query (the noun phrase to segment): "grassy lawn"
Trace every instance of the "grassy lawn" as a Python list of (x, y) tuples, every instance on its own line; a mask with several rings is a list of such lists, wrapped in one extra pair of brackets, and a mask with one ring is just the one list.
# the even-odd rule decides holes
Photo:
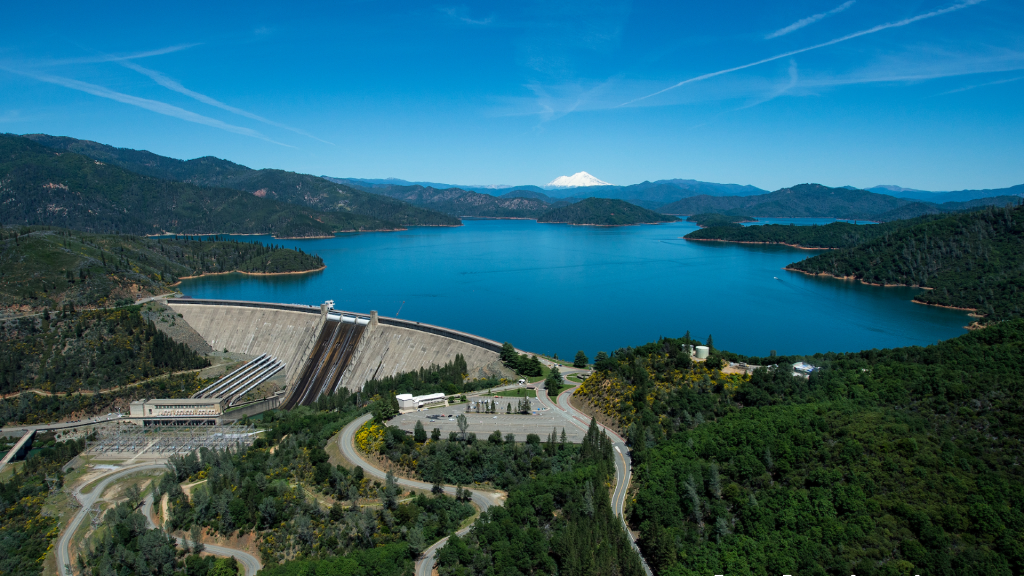
[(517, 389), (505, 390), (493, 393), (494, 396), (509, 397), (515, 397), (519, 398), (526, 397), (536, 397), (536, 390), (532, 390), (524, 388), (515, 388)]
[(535, 383), (543, 380), (547, 377), (551, 370), (546, 365), (542, 365), (542, 372), (541, 376), (537, 377), (528, 377), (527, 381), (531, 383)]

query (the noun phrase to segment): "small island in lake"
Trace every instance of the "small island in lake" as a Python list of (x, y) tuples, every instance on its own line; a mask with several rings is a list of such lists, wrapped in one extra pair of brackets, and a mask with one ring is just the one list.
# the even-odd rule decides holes
[(544, 213), (536, 221), (543, 223), (564, 223), (574, 225), (619, 226), (673, 222), (680, 221), (677, 217), (658, 213), (627, 202), (622, 200), (598, 198), (588, 198), (571, 205), (555, 208)]

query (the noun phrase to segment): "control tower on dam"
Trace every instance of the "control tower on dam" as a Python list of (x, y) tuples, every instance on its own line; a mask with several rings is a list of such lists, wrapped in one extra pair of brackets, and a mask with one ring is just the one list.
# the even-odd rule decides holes
[(501, 374), (503, 369), (499, 359), (501, 343), (481, 337), (441, 327), (392, 318), (333, 310), (328, 302), (319, 307), (266, 303), (182, 298), (168, 300), (168, 305), (196, 330), (213, 348), (255, 356), (267, 353), (285, 364), (287, 385), (283, 406), (288, 409), (313, 402), (322, 395), (331, 393), (343, 387), (352, 391), (360, 390), (367, 381), (449, 362), (459, 354), (465, 358), (471, 378)]

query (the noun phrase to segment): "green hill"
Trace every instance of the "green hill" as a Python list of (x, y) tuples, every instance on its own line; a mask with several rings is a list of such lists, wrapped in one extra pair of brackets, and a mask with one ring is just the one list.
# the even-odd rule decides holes
[(544, 213), (537, 218), (537, 222), (552, 223), (565, 223), (573, 225), (588, 225), (615, 226), (658, 223), (680, 221), (677, 217), (658, 213), (629, 203), (622, 200), (595, 198), (588, 198), (573, 204), (555, 208)]
[(1003, 320), (1021, 316), (1022, 290), (1024, 286), (1024, 206), (993, 208), (926, 220), (911, 226), (886, 231), (883, 235), (853, 247), (820, 255), (789, 265), (788, 269), (809, 273), (853, 278), (872, 284), (916, 286), (931, 288), (915, 297), (918, 302), (953, 307), (975, 309), (989, 320)]
[(315, 176), (272, 169), (255, 170), (229, 161), (213, 157), (204, 157), (185, 161), (161, 156), (147, 151), (118, 148), (90, 141), (42, 134), (32, 134), (25, 137), (53, 149), (77, 153), (110, 165), (116, 166), (134, 173), (159, 179), (190, 183), (199, 186), (224, 188), (243, 191), (259, 197), (312, 208), (322, 211), (348, 213), (386, 222), (392, 227), (424, 225), (437, 226), (456, 226), (460, 224), (457, 218), (363, 191)]
[(187, 238), (143, 238), (135, 236), (90, 234), (64, 229), (36, 228), (0, 229), (0, 308), (43, 309), (55, 310), (70, 304), (79, 307), (130, 303), (137, 298), (169, 292), (169, 286), (182, 277), (233, 271), (252, 273), (284, 273), (316, 270), (324, 267), (320, 256), (254, 242), (194, 240)]
[(1, 225), (37, 225), (65, 227), (95, 233), (160, 234), (258, 233), (286, 237), (328, 236), (338, 231), (395, 229), (396, 225), (379, 219), (347, 212), (328, 212), (258, 197), (250, 193), (222, 188), (211, 188), (143, 176), (76, 153), (58, 152), (20, 136), (0, 135), (0, 218)]

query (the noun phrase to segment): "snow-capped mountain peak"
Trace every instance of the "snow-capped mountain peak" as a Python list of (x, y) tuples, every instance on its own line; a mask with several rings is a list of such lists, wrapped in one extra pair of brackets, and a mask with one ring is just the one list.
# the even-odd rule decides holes
[(560, 176), (545, 186), (549, 188), (568, 188), (594, 186), (605, 186), (612, 185), (597, 178), (584, 171), (582, 171), (570, 176)]

